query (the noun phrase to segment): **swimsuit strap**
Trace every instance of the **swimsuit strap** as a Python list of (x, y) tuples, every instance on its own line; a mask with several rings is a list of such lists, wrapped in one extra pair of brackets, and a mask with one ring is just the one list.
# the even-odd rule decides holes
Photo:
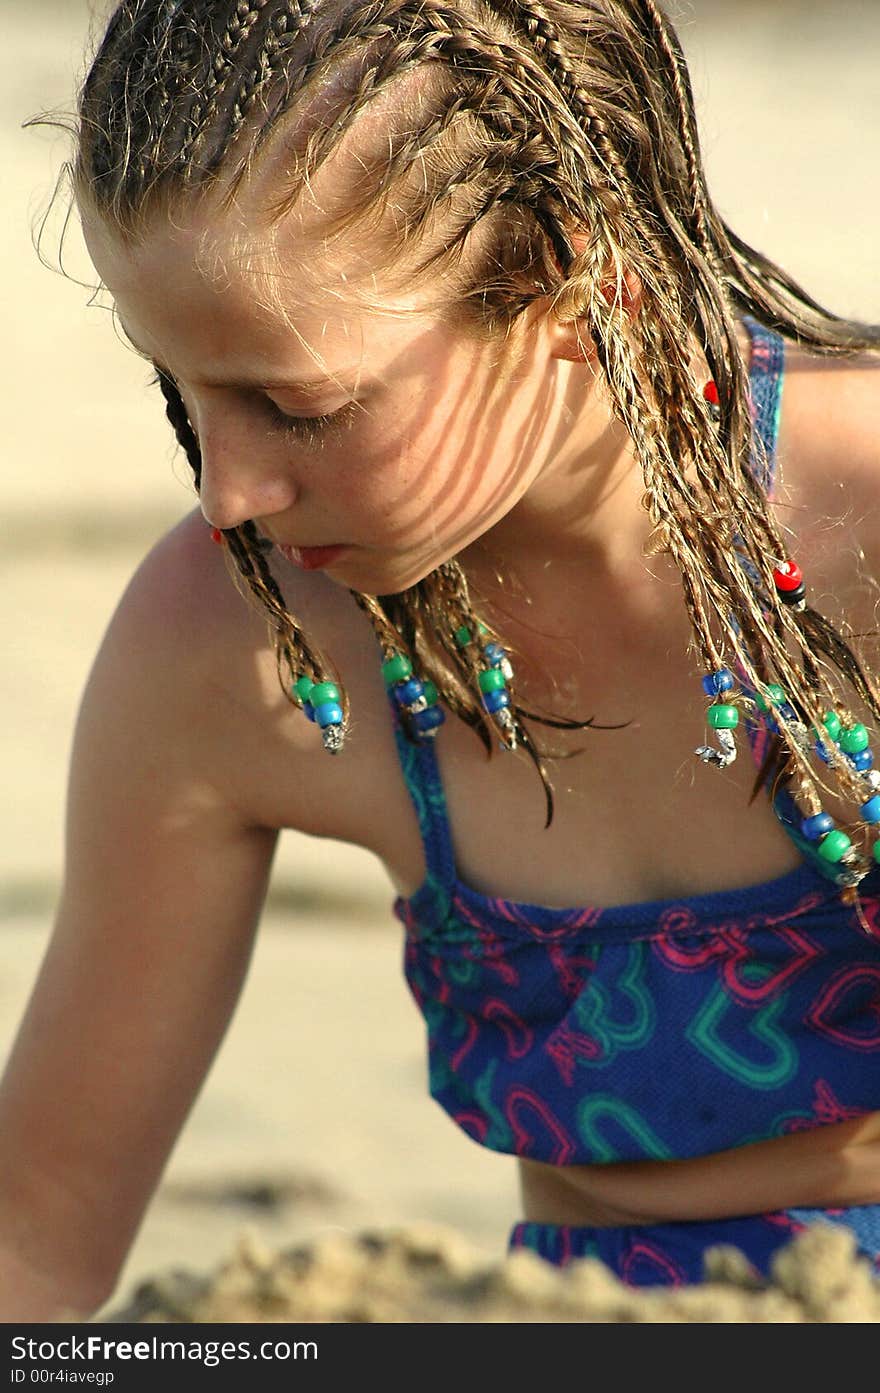
[(434, 739), (420, 744), (413, 744), (403, 732), (392, 696), (396, 741), (402, 772), (418, 819), (426, 865), (426, 878), (424, 888), (432, 890), (434, 898), (438, 900), (441, 915), (451, 900), (457, 879), (447, 804), (437, 760)]
[[(751, 337), (751, 354), (749, 375), (751, 402), (755, 441), (751, 457), (752, 472), (769, 498), (773, 497), (776, 481), (776, 454), (779, 430), (784, 367), (784, 341), (780, 335), (749, 316), (743, 322)], [(801, 813), (788, 787), (781, 783), (774, 791), (771, 802), (776, 817), (805, 860), (826, 879), (840, 886), (850, 884), (846, 871), (819, 856), (816, 844), (805, 839), (800, 831)], [(745, 727), (755, 764), (761, 766), (769, 750), (770, 736), (763, 722), (747, 718)]]
[(784, 369), (784, 340), (780, 335), (749, 316), (742, 319), (751, 339), (749, 379), (755, 439), (751, 462), (754, 475), (768, 497), (773, 498), (776, 479), (776, 452), (779, 430)]

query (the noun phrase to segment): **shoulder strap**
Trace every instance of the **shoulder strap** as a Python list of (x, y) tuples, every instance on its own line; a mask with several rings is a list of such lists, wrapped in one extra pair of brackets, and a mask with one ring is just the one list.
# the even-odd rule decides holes
[[(749, 373), (754, 440), (751, 462), (753, 471), (768, 497), (773, 498), (776, 479), (776, 456), (781, 410), (785, 343), (781, 336), (751, 317), (745, 317), (743, 321), (752, 340)], [(817, 854), (816, 845), (806, 840), (800, 832), (800, 814), (788, 788), (781, 784), (772, 791), (772, 806), (778, 820), (805, 859), (826, 879), (841, 886), (851, 883), (847, 871), (827, 862)], [(762, 765), (769, 746), (769, 736), (764, 723), (747, 720), (746, 729), (756, 764)]]
[(774, 492), (776, 472), (776, 452), (779, 430), (784, 369), (785, 339), (750, 316), (742, 320), (751, 338), (749, 376), (755, 443), (752, 456), (753, 470), (765, 493), (772, 498)]
[(457, 878), (447, 806), (433, 740), (418, 744), (411, 743), (401, 728), (392, 697), (392, 707), (397, 748), (402, 772), (418, 819), (426, 865), (426, 880), (422, 890), (431, 893), (442, 902), (438, 907), (442, 914), (453, 892)]

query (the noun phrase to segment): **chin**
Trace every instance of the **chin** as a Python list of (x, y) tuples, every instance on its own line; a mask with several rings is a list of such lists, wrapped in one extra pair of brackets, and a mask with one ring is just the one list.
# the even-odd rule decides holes
[(364, 594), (373, 595), (397, 594), (414, 586), (424, 579), (443, 562), (443, 558), (429, 560), (420, 566), (403, 562), (391, 562), (385, 565), (378, 562), (372, 566), (366, 558), (357, 565), (354, 560), (347, 566), (341, 563), (338, 568), (334, 568), (332, 578), (336, 583)]

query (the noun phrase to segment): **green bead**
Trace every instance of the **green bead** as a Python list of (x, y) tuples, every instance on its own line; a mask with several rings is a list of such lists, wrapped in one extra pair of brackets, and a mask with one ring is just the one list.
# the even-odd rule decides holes
[(771, 683), (766, 686), (762, 692), (757, 692), (755, 698), (758, 708), (763, 712), (768, 712), (772, 706), (782, 705), (786, 699), (784, 690), (779, 684)]
[(739, 712), (736, 706), (728, 704), (716, 704), (709, 707), (707, 712), (708, 724), (714, 729), (735, 729), (739, 722)]
[(340, 698), (339, 688), (332, 682), (326, 681), (314, 686), (309, 696), (312, 706), (316, 708), (324, 703), (333, 702), (339, 702)]
[(471, 632), (468, 626), (462, 625), (455, 631), (454, 640), (457, 646), (462, 648), (468, 645), (471, 641), (472, 637)]
[(478, 624), (478, 631), (481, 636), (488, 633), (488, 628), (483, 622), (479, 621)]
[(823, 725), (829, 737), (835, 742), (839, 739), (841, 731), (841, 723), (840, 719), (834, 711), (827, 711), (823, 718)]
[(490, 668), (479, 673), (479, 685), (481, 692), (486, 693), (503, 689), (506, 685), (504, 676), (500, 669)]
[(437, 703), (439, 695), (436, 685), (431, 680), (425, 680), (423, 684), (423, 695), (429, 707)]
[(858, 722), (855, 726), (841, 729), (839, 739), (840, 745), (844, 752), (851, 754), (859, 753), (869, 745), (869, 735), (865, 726)]
[(873, 854), (874, 860), (880, 863), (880, 838), (874, 842), (873, 847)]
[(410, 659), (405, 654), (398, 654), (383, 663), (382, 667), (383, 677), (386, 685), (391, 686), (410, 677), (413, 671)]
[(822, 858), (831, 863), (836, 863), (840, 861), (852, 846), (851, 840), (847, 834), (840, 830), (833, 830), (825, 835), (818, 846), (818, 853)]
[(303, 675), (297, 679), (292, 688), (292, 692), (296, 699), (302, 702), (308, 700), (315, 684), (308, 676)]

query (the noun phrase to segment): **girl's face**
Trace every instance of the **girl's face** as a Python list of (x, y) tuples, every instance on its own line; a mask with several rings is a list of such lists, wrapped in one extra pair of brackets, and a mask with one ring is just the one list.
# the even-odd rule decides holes
[[(287, 219), (272, 266), (283, 266), (283, 280), (274, 284), (284, 312), (266, 305), (265, 280), (232, 254), (233, 232), (203, 212), (191, 220), (167, 217), (132, 247), (104, 224), (86, 219), (85, 234), (96, 269), (114, 298), (122, 327), (134, 346), (177, 382), (202, 449), (201, 508), (208, 523), (226, 529), (250, 519), (297, 564), (326, 567), (334, 581), (371, 594), (405, 589), (515, 515), (516, 508), (541, 477), (564, 471), (573, 425), (563, 407), (569, 369), (556, 332), (534, 308), (521, 318), (507, 344), (477, 338), (426, 307), (426, 294), (383, 296), (381, 275), (372, 278), (370, 307), (346, 291), (354, 275), (364, 284), (364, 259), (323, 253), (301, 216)], [(206, 268), (207, 234), (221, 257)]]

